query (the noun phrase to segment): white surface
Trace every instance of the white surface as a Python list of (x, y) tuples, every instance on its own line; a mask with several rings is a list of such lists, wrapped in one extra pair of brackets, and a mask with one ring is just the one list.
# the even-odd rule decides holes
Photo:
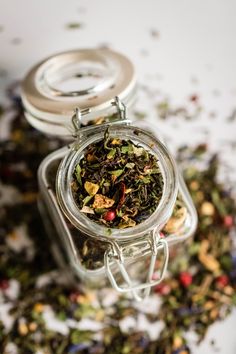
[[(166, 133), (173, 145), (182, 143), (207, 142), (212, 149), (222, 150), (222, 159), (230, 164), (226, 174), (232, 179), (235, 174), (233, 167), (236, 161), (235, 152), (227, 142), (236, 140), (236, 123), (226, 123), (226, 119), (236, 106), (236, 23), (235, 19), (236, 1), (210, 0), (145, 0), (121, 0), (117, 1), (105, 0), (83, 0), (79, 1), (53, 0), (44, 1), (28, 0), (0, 0), (0, 97), (4, 89), (13, 79), (21, 79), (30, 67), (44, 57), (67, 49), (100, 46), (106, 44), (130, 57), (136, 66), (139, 82), (149, 88), (150, 95), (142, 93), (136, 107), (150, 114), (150, 121), (156, 121), (162, 130)], [(188, 95), (199, 94), (204, 111), (197, 121), (186, 122), (182, 120), (158, 121), (154, 107), (161, 97), (169, 97), (178, 105), (185, 105)], [(203, 354), (215, 353), (215, 349), (209, 343), (211, 339), (216, 339), (219, 354), (236, 354), (236, 340), (235, 335), (236, 311), (224, 322), (215, 324), (210, 330), (207, 337), (200, 347), (194, 349), (194, 353)], [(66, 25), (72, 22), (79, 22), (83, 24), (82, 29), (66, 30)], [(209, 118), (209, 112), (215, 112), (217, 116), (214, 120)], [(150, 34), (152, 30), (160, 34), (156, 37)], [(20, 43), (16, 43), (19, 37)]]

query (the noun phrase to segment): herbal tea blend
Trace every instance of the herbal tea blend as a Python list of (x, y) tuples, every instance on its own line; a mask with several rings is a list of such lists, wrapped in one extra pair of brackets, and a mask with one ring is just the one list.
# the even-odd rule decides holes
[[(75, 244), (75, 246), (80, 257), (81, 264), (85, 267), (90, 270), (98, 269), (104, 266), (104, 255), (107, 249), (107, 243), (100, 240), (91, 239), (86, 235), (80, 232), (78, 238), (78, 229), (69, 223), (69, 226), (72, 238)], [(184, 226), (187, 216), (187, 209), (185, 204), (180, 194), (177, 197), (176, 203), (171, 216), (167, 223), (162, 230), (162, 234), (166, 237), (173, 233), (181, 237), (180, 233)], [(58, 168), (60, 164), (60, 160), (55, 160), (50, 164), (50, 168), (48, 168), (48, 184), (55, 194), (55, 181)], [(47, 215), (48, 219), (51, 216)]]
[[(15, 113), (11, 122), (8, 139), (1, 142), (1, 161), (0, 170), (2, 179), (0, 220), (1, 224), (0, 240), (1, 258), (0, 268), (1, 273), (0, 282), (1, 304), (6, 310), (0, 321), (2, 352), (9, 352), (12, 348), (20, 353), (41, 351), (59, 354), (64, 352), (72, 354), (76, 352), (87, 353), (172, 353), (190, 353), (193, 341), (188, 334), (195, 334), (200, 342), (213, 323), (228, 316), (236, 302), (235, 296), (236, 262), (231, 238), (235, 232), (235, 203), (233, 191), (228, 183), (219, 184), (217, 174), (221, 162), (205, 150), (199, 157), (199, 147), (182, 149), (178, 160), (185, 165), (185, 177), (199, 214), (198, 230), (186, 247), (181, 246), (173, 256), (169, 268), (168, 276), (164, 282), (156, 287), (148, 302), (141, 307), (134, 306), (132, 299), (125, 298), (109, 288), (95, 292), (87, 291), (79, 283), (79, 288), (69, 287), (61, 271), (57, 270), (50, 252), (48, 237), (43, 228), (36, 201), (38, 190), (36, 174), (38, 165), (45, 155), (62, 144), (54, 138), (51, 140), (28, 125), (22, 113), (22, 107), (14, 94), (11, 106)], [(48, 186), (53, 189), (55, 184), (56, 168), (52, 175)], [(127, 321), (133, 321), (135, 327), (127, 333)], [(199, 161), (204, 158), (207, 162), (203, 169), (199, 171)], [(87, 256), (87, 249), (91, 250), (91, 245), (85, 242), (83, 252)], [(11, 200), (4, 197), (7, 191), (12, 196)], [(219, 348), (212, 341), (212, 349), (217, 351)], [(146, 327), (138, 327), (138, 323), (144, 323)], [(161, 303), (158, 311), (152, 311)], [(12, 321), (9, 326), (9, 315)], [(162, 328), (161, 333), (156, 328)]]
[(123, 229), (134, 226), (144, 221), (155, 211), (158, 206), (162, 196), (163, 184), (163, 178), (159, 166), (157, 157), (152, 154), (143, 147), (130, 140), (117, 139), (109, 136), (109, 130), (105, 130), (104, 139), (88, 146), (84, 156), (75, 167), (72, 184), (72, 192), (80, 212), (85, 213), (89, 218), (98, 223), (110, 227)]

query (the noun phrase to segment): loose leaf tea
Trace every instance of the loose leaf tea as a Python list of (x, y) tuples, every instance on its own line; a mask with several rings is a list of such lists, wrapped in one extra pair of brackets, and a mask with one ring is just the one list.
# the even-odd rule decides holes
[(152, 154), (143, 147), (136, 144), (130, 140), (126, 140), (109, 137), (109, 130), (106, 131), (103, 139), (89, 146), (85, 152), (84, 156), (75, 167), (72, 184), (73, 195), (80, 211), (85, 214), (94, 221), (105, 226), (122, 229), (134, 226), (146, 220), (156, 209), (161, 199), (163, 187), (163, 178), (159, 166), (157, 157)]
[[(225, 318), (235, 306), (236, 260), (232, 240), (235, 236), (235, 217), (236, 211), (234, 195), (229, 183), (218, 183), (218, 169), (222, 166), (216, 155), (212, 156), (203, 145), (191, 149), (187, 147), (180, 150), (179, 159), (185, 168), (184, 176), (199, 214), (198, 228), (194, 236), (186, 245), (182, 244), (171, 249), (171, 257), (168, 268), (168, 277), (156, 287), (147, 301), (138, 305), (128, 298), (121, 296), (113, 289), (100, 287), (98, 291), (85, 290), (81, 283), (69, 284), (63, 272), (59, 270), (53, 260), (49, 245), (49, 239), (44, 230), (37, 206), (38, 187), (37, 182), (37, 169), (41, 161), (47, 154), (64, 144), (56, 139), (47, 137), (29, 126), (23, 115), (19, 97), (10, 90), (11, 98), (10, 108), (12, 115), (9, 120), (9, 134), (4, 141), (0, 141), (0, 173), (1, 177), (0, 198), (0, 352), (4, 354), (14, 353), (23, 354), (43, 353), (48, 354), (134, 354), (181, 354), (196, 353), (198, 349), (191, 349), (192, 345), (202, 340), (213, 323)], [(100, 256), (94, 241), (84, 242), (82, 248), (86, 263), (90, 260), (89, 249), (94, 251), (93, 260), (98, 261)], [(224, 348), (218, 348), (217, 337), (216, 344), (212, 343), (212, 351), (223, 352)], [(205, 166), (199, 170), (199, 162), (205, 159)], [(174, 211), (174, 215), (182, 207), (180, 203)], [(50, 183), (55, 184), (56, 170)], [(7, 108), (3, 107), (3, 115)]]

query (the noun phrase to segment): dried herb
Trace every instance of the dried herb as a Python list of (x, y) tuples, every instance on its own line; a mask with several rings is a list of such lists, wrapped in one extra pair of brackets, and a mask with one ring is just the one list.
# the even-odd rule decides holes
[[(88, 269), (98, 269), (104, 267), (104, 255), (107, 248), (107, 243), (100, 240), (95, 240), (84, 234), (67, 221), (70, 232), (78, 252), (82, 265)], [(168, 237), (175, 229), (175, 234), (179, 233), (185, 222), (185, 218), (186, 214), (184, 211), (184, 218), (181, 209), (187, 209), (179, 194), (172, 215), (167, 224), (164, 228), (163, 232), (163, 236)], [(47, 175), (49, 188), (53, 191), (56, 198), (55, 187), (55, 182), (57, 171), (60, 163), (60, 159), (51, 163), (50, 168), (47, 168)], [(52, 234), (54, 233), (54, 225), (51, 226)], [(48, 219), (50, 218), (49, 214), (44, 216)]]
[(133, 113), (136, 119), (139, 120), (144, 120), (147, 116), (148, 115), (144, 112), (138, 111), (136, 111)]
[(152, 38), (157, 39), (161, 38), (160, 37), (160, 32), (156, 29), (154, 28), (150, 30), (150, 34)]
[(234, 216), (236, 209), (235, 202), (232, 196), (231, 191), (217, 181), (219, 162), (217, 156), (210, 157), (206, 163), (207, 167), (201, 170), (195, 167), (202, 158), (207, 156), (206, 146), (202, 150), (203, 144), (191, 149), (186, 147), (179, 150), (179, 161), (187, 165), (185, 172), (185, 177), (199, 214), (199, 222), (197, 231), (192, 241), (178, 250), (172, 250), (172, 259), (170, 263), (171, 276), (156, 288), (157, 293), (162, 295), (163, 301), (160, 317), (166, 321), (166, 326), (161, 335), (158, 353), (178, 353), (186, 351), (186, 343), (185, 334), (188, 330), (195, 331), (198, 335), (199, 342), (203, 339), (209, 326), (217, 320), (225, 318), (236, 303), (234, 294), (236, 277), (234, 256), (232, 253), (232, 241), (230, 236), (235, 228)]
[(80, 212), (84, 213), (94, 221), (103, 225), (116, 228), (125, 228), (134, 226), (147, 219), (156, 209), (161, 199), (163, 186), (163, 180), (158, 163), (158, 159), (143, 147), (136, 144), (130, 140), (124, 140), (109, 137), (109, 132), (107, 129), (103, 139), (89, 146), (86, 151), (83, 157), (76, 166), (74, 172), (74, 178), (72, 182), (72, 191)]
[(83, 24), (79, 22), (71, 22), (67, 24), (66, 23), (66, 28), (70, 30), (75, 30), (80, 29), (84, 27), (84, 24)]
[(236, 109), (234, 108), (227, 120), (229, 121), (227, 122), (234, 122), (236, 119)]
[[(196, 341), (201, 341), (212, 324), (228, 315), (236, 303), (235, 293), (236, 279), (236, 260), (231, 238), (235, 236), (235, 218), (236, 210), (233, 191), (228, 182), (224, 184), (218, 182), (218, 170), (221, 166), (217, 157), (210, 154), (206, 148), (191, 149), (186, 146), (179, 151), (179, 160), (185, 168), (185, 178), (199, 214), (198, 229), (194, 237), (187, 244), (172, 248), (168, 276), (162, 284), (158, 285), (146, 303), (137, 305), (131, 300), (118, 295), (114, 290), (107, 288), (92, 291), (84, 288), (80, 282), (72, 284), (68, 283), (68, 275), (57, 269), (50, 251), (49, 240), (44, 230), (37, 206), (38, 187), (36, 174), (39, 163), (52, 150), (63, 145), (56, 139), (49, 139), (29, 126), (23, 115), (20, 100), (11, 89), (11, 106), (14, 116), (10, 123), (10, 133), (7, 139), (0, 142), (0, 173), (1, 177), (0, 198), (0, 353), (34, 354), (37, 352), (54, 354), (79, 353), (125, 354), (130, 353), (147, 354), (177, 354), (190, 353), (192, 343), (188, 339), (188, 330), (197, 334)], [(96, 247), (83, 241), (85, 252)], [(205, 158), (205, 166), (200, 169), (198, 162)], [(52, 186), (55, 181), (55, 172), (52, 176)]]
[(173, 118), (177, 118), (179, 117), (186, 120), (193, 120), (198, 118), (201, 114), (203, 110), (203, 106), (202, 106), (198, 95), (194, 94), (187, 99), (189, 100), (182, 105), (175, 106), (169, 99), (163, 99), (156, 104), (156, 109), (158, 117), (164, 120)]
[(17, 37), (16, 37), (11, 40), (11, 44), (16, 45), (17, 45), (21, 44), (22, 40), (21, 38)]

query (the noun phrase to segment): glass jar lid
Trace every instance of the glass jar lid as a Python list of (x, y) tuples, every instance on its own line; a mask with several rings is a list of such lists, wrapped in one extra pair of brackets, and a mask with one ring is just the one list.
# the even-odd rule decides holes
[(22, 85), (22, 99), (25, 110), (25, 115), (28, 120), (35, 128), (48, 134), (68, 136), (72, 130), (71, 121), (71, 117), (75, 108), (78, 107), (82, 113), (86, 112), (85, 120), (87, 121), (104, 115), (113, 114), (111, 102), (116, 95), (128, 106), (132, 105), (135, 95), (136, 79), (133, 65), (129, 59), (123, 55), (109, 49), (78, 49), (57, 54), (46, 59), (34, 66), (26, 76)]

